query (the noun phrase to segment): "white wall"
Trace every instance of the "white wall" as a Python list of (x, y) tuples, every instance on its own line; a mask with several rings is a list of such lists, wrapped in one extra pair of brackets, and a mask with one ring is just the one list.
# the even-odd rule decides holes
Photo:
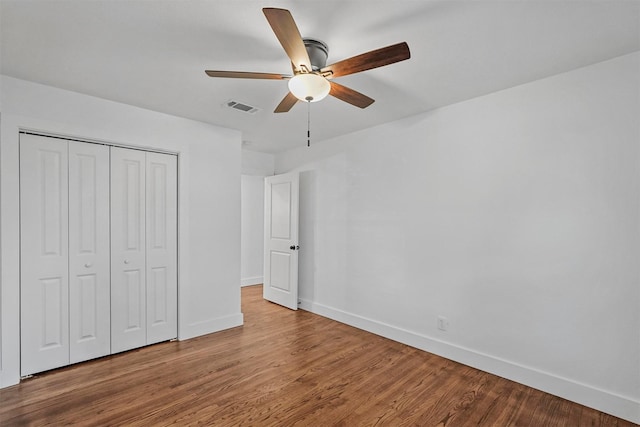
[(256, 152), (247, 150), (242, 150), (241, 161), (241, 170), (243, 175), (263, 176), (270, 176), (274, 174), (275, 166), (275, 158), (272, 154)]
[[(636, 53), (419, 115), (276, 156), (276, 173), (301, 170), (300, 293), (304, 308), (633, 421), (640, 422), (640, 53)], [(439, 314), (449, 319), (449, 331), (436, 328)]]
[(170, 151), (179, 153), (179, 339), (184, 339), (243, 324), (243, 317), (240, 308), (240, 188), (241, 140), (239, 132), (41, 85), (6, 77), (0, 76), (1, 121), (0, 134), (1, 189), (0, 226), (1, 267), (0, 300), (1, 313), (0, 386), (12, 385), (19, 380), (19, 291), (18, 130), (23, 129), (35, 130), (75, 137)]
[(241, 285), (245, 286), (263, 283), (264, 220), (264, 176), (274, 175), (275, 161), (274, 155), (243, 150), (242, 155), (241, 202)]
[(264, 239), (264, 177), (260, 176), (242, 175), (241, 182), (241, 285), (245, 286), (263, 283), (263, 261)]

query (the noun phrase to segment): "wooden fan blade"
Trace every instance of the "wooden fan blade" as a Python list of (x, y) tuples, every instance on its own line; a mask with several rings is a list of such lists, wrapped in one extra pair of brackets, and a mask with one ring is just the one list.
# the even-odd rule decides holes
[(307, 71), (311, 71), (311, 63), (305, 46), (296, 24), (292, 16), (288, 10), (275, 8), (263, 8), (263, 12), (280, 43), (293, 64), (294, 70), (298, 71), (302, 71), (302, 66), (306, 67)]
[(297, 102), (298, 100), (290, 91), (283, 99), (273, 112), (275, 113), (279, 113), (288, 112)]
[(331, 87), (329, 94), (343, 101), (358, 107), (361, 108), (365, 108), (372, 104), (375, 100), (365, 95), (347, 87), (331, 81), (330, 83)]
[(397, 44), (378, 49), (343, 60), (323, 68), (319, 71), (327, 78), (333, 78), (347, 75), (363, 71), (380, 67), (402, 61), (410, 58), (410, 53), (409, 48), (406, 42), (402, 42)]
[(275, 79), (279, 80), (291, 78), (291, 76), (287, 75), (272, 73), (246, 72), (232, 71), (205, 70), (206, 74), (211, 77), (236, 78), (259, 79)]

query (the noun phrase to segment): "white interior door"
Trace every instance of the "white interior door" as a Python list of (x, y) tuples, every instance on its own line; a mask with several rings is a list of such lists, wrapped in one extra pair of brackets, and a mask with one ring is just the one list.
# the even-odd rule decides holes
[(146, 156), (146, 258), (147, 344), (169, 340), (177, 337), (177, 157), (173, 155), (154, 153), (148, 152)]
[(115, 353), (146, 345), (146, 284), (145, 209), (145, 167), (146, 163), (145, 152), (137, 150), (112, 147), (111, 152), (111, 352)]
[(110, 251), (109, 202), (109, 147), (101, 145), (69, 141), (68, 145), (69, 153), (69, 306), (70, 364), (110, 354)]
[(68, 149), (66, 141), (25, 134), (20, 134), (20, 193), (21, 233), (21, 375), (28, 375), (69, 364), (68, 271)]
[(265, 178), (265, 236), (263, 297), (268, 300), (284, 306), (293, 310), (297, 310), (298, 302), (298, 222), (299, 194), (299, 173), (290, 173)]

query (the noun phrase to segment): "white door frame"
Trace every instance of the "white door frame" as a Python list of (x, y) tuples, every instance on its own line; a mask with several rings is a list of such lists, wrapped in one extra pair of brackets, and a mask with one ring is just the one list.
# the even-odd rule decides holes
[[(55, 139), (60, 139), (68, 141), (131, 149), (146, 152), (172, 155), (176, 157), (176, 197), (177, 203), (176, 222), (177, 226), (176, 239), (176, 254), (177, 304), (176, 308), (177, 312), (176, 316), (178, 339), (180, 339), (180, 303), (179, 298), (181, 282), (180, 277), (180, 211), (181, 207), (180, 200), (180, 158), (181, 156), (179, 152), (150, 147), (144, 147), (118, 143), (111, 141), (96, 139), (92, 139), (59, 133), (43, 131), (39, 129), (19, 126), (21, 127), (17, 127), (18, 135), (18, 151), (19, 153), (20, 137), (22, 134)], [(22, 356), (20, 351), (18, 351), (18, 367), (20, 371), (20, 368)], [(20, 306), (18, 308), (18, 317), (22, 316)], [(21, 214), (17, 218), (19, 226), (21, 223)], [(18, 263), (18, 272), (21, 268), (21, 260)], [(18, 294), (22, 293), (18, 285)], [(19, 330), (18, 337), (22, 334)], [(19, 166), (17, 172), (19, 178)]]

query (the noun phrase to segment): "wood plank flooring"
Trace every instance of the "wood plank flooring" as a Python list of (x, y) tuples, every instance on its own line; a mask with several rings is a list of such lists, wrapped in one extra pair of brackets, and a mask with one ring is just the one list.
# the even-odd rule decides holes
[(15, 386), (0, 390), (0, 426), (49, 425), (96, 425), (158, 426), (167, 425), (258, 426), (607, 426), (630, 426), (634, 424), (501, 378), (303, 311), (294, 312), (262, 300), (262, 286), (251, 286), (242, 289), (244, 326), (182, 342), (168, 342), (44, 373)]

